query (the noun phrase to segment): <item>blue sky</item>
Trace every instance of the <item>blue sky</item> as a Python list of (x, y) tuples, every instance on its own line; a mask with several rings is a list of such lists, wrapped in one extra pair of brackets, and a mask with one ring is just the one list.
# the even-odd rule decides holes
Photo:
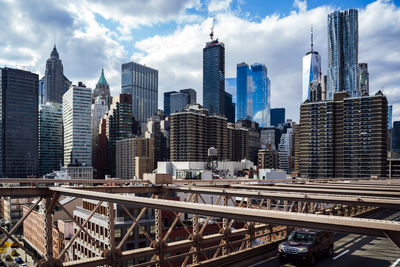
[(359, 11), (359, 62), (367, 62), (369, 66), (371, 94), (382, 88), (393, 106), (393, 118), (400, 121), (400, 0), (362, 1), (358, 0), (338, 1), (296, 0), (292, 1), (232, 0), (147, 0), (119, 0), (109, 1), (87, 0), (67, 0), (63, 1), (47, 0), (0, 0), (0, 17), (3, 26), (0, 32), (0, 66), (4, 65), (21, 67), (43, 75), (46, 62), (56, 38), (58, 52), (63, 62), (65, 75), (75, 83), (81, 81), (94, 88), (103, 66), (113, 95), (120, 94), (121, 64), (132, 60), (159, 69), (159, 108), (162, 108), (163, 92), (185, 88), (194, 88), (198, 94), (198, 100), (202, 101), (202, 49), (208, 40), (213, 14), (216, 18), (215, 36), (225, 43), (226, 53), (226, 78), (236, 77), (236, 63), (245, 62), (249, 64), (259, 62), (266, 64), (271, 82), (271, 107), (286, 107), (287, 118), (299, 121), (299, 107), (301, 103), (301, 86), (302, 58), (309, 49), (310, 24), (314, 25), (314, 47), (321, 54), (323, 71), (326, 75), (327, 57), (327, 13), (356, 7)]

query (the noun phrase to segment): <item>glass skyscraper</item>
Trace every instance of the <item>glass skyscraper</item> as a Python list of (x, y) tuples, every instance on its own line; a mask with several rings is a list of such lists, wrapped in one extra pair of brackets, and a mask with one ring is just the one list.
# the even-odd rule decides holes
[(62, 109), (62, 105), (59, 103), (48, 102), (39, 106), (39, 176), (47, 174), (59, 169), (63, 163), (63, 130)]
[(29, 176), (36, 176), (38, 167), (38, 75), (27, 71), (9, 68), (0, 68), (0, 172), (2, 177), (15, 178), (23, 178)]
[(313, 50), (313, 37), (311, 33), (311, 49), (303, 58), (303, 83), (302, 98), (302, 102), (307, 101), (305, 100), (310, 100), (311, 83), (314, 82), (314, 84), (317, 83), (321, 83), (322, 72), (321, 69), (321, 58), (318, 52)]
[(241, 63), (237, 65), (237, 120), (248, 119), (257, 122), (260, 127), (268, 127), (270, 124), (270, 103), (271, 83), (267, 75), (267, 69), (264, 64), (260, 64), (258, 63), (251, 65), (251, 69), (246, 63)]
[(333, 12), (328, 15), (328, 62), (327, 85), (327, 99), (332, 99), (334, 93), (341, 91), (346, 91), (353, 97), (362, 95), (361, 94), (359, 87), (358, 45), (358, 11), (354, 9), (350, 9), (342, 12), (338, 11)]
[(224, 104), (225, 96), (225, 51), (224, 44), (218, 41), (218, 39), (206, 43), (206, 48), (203, 48), (203, 104), (204, 108), (208, 110), (210, 115), (215, 114), (225, 114), (225, 102)]
[(122, 93), (127, 93), (132, 95), (132, 114), (137, 122), (146, 122), (148, 118), (156, 114), (158, 106), (158, 70), (132, 62), (122, 64)]

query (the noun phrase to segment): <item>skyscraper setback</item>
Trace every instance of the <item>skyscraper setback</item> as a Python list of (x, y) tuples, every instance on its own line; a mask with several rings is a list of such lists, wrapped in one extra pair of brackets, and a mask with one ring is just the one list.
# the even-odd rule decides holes
[(333, 98), (333, 94), (340, 91), (347, 91), (351, 97), (361, 96), (359, 85), (358, 47), (359, 38), (358, 37), (358, 11), (354, 9), (350, 9), (342, 12), (338, 11), (333, 12), (328, 15), (328, 63), (327, 86), (327, 99), (331, 100)]
[(55, 45), (48, 60), (47, 59), (46, 65), (45, 76), (39, 80), (39, 90), (40, 104), (44, 104), (47, 102), (51, 102), (62, 103), (62, 99), (63, 95), (68, 89), (71, 83), (63, 74), (63, 66), (62, 62), (59, 57), (58, 52)]
[(303, 81), (302, 102), (310, 99), (311, 83), (317, 84), (321, 82), (322, 71), (321, 70), (321, 58), (318, 52), (313, 50), (313, 33), (311, 30), (311, 49), (303, 58)]
[(129, 93), (132, 97), (132, 114), (137, 122), (146, 122), (152, 115), (156, 114), (158, 106), (158, 70), (133, 62), (122, 64), (122, 93)]

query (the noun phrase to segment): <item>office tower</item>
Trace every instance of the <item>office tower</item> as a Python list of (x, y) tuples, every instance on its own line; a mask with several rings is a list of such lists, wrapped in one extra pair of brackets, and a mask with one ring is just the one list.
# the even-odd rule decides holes
[(359, 80), (360, 92), (362, 96), (369, 95), (369, 79), (368, 64), (366, 63), (359, 63), (359, 71), (360, 71), (359, 75), (360, 79)]
[(328, 15), (328, 59), (327, 92), (327, 99), (331, 100), (335, 92), (346, 91), (351, 97), (361, 96), (359, 85), (358, 47), (358, 11), (355, 9), (350, 9), (342, 12), (338, 11), (333, 12)]
[(164, 94), (164, 112), (165, 116), (168, 116), (173, 113), (182, 110), (188, 105), (196, 104), (196, 91), (193, 89), (189, 88), (187, 89), (183, 89), (178, 92), (174, 91), (166, 92)]
[(64, 76), (63, 71), (63, 66), (62, 62), (59, 57), (58, 51), (57, 50), (55, 45), (48, 60), (47, 59), (46, 65), (45, 76), (39, 80), (39, 103), (44, 104), (48, 102), (62, 103), (62, 98), (65, 92), (70, 88), (71, 82)]
[(115, 175), (116, 158), (115, 157), (116, 145), (116, 141), (129, 137), (132, 133), (133, 120), (132, 113), (132, 96), (129, 94), (121, 94), (115, 97), (114, 97), (107, 116), (106, 115), (106, 119), (107, 146), (107, 162), (108, 174), (114, 177)]
[(207, 161), (207, 122), (208, 110), (203, 109), (201, 105), (190, 105), (184, 110), (170, 115), (170, 161)]
[(275, 108), (271, 109), (271, 126), (278, 127), (279, 124), (284, 124), (285, 122), (285, 108)]
[(328, 98), (326, 98), (327, 82), (327, 75), (325, 75), (322, 77), (321, 84), (321, 96), (322, 100), (326, 100)]
[(333, 100), (310, 103), (304, 103), (301, 107), (299, 138), (299, 165), (301, 175), (312, 178), (355, 178), (375, 176), (384, 176), (386, 171), (387, 147), (387, 101), (385, 96), (379, 91), (375, 96), (351, 97), (345, 92), (336, 93)]
[(164, 95), (164, 112), (165, 116), (169, 116), (171, 114), (170, 103), (171, 103), (170, 100), (170, 95), (174, 93), (176, 93), (176, 91), (172, 91), (168, 92), (165, 92)]
[(279, 169), (279, 152), (268, 148), (266, 149), (262, 149), (258, 151), (258, 165), (260, 169)]
[(105, 101), (108, 109), (112, 101), (112, 99), (110, 93), (110, 88), (108, 83), (104, 75), (104, 70), (102, 67), (102, 71), (100, 77), (92, 94), (92, 102), (94, 103), (96, 98), (99, 97), (103, 98)]
[(38, 152), (39, 158), (39, 177), (50, 173), (55, 170), (59, 170), (63, 163), (63, 131), (62, 108), (61, 104), (57, 103), (48, 102), (45, 104), (39, 105), (39, 120), (38, 124), (39, 130), (38, 138), (39, 142)]
[(196, 104), (197, 102), (197, 94), (195, 90), (191, 88), (186, 88), (188, 89), (184, 89), (180, 90), (180, 92), (188, 94), (188, 98), (189, 98), (188, 104), (193, 105), (191, 104)]
[(275, 127), (267, 127), (260, 130), (260, 138), (261, 148), (266, 149), (266, 148), (270, 148), (270, 150), (277, 150), (278, 148), (279, 143), (281, 134), (279, 129)]
[(36, 176), (38, 167), (38, 85), (38, 75), (27, 71), (9, 68), (0, 68), (0, 105), (1, 109), (0, 132), (0, 168), (2, 177), (15, 178), (23, 178), (29, 176)]
[(311, 96), (312, 88), (311, 83), (315, 87), (321, 83), (321, 78), (322, 74), (321, 67), (321, 58), (318, 52), (313, 50), (313, 33), (311, 28), (311, 49), (303, 58), (303, 83), (302, 98), (302, 102), (307, 100), (311, 100)]
[(217, 149), (217, 160), (229, 160), (228, 151), (227, 127), (227, 118), (220, 115), (215, 114), (207, 117), (207, 149), (213, 147)]
[(264, 64), (255, 63), (250, 67), (245, 63), (241, 63), (237, 65), (237, 120), (247, 119), (255, 121), (262, 127), (268, 127), (270, 124), (270, 98), (271, 83), (267, 75), (267, 69)]
[(235, 122), (235, 103), (233, 103), (232, 96), (232, 95), (226, 92), (225, 93), (225, 101), (224, 99), (225, 105), (225, 115), (227, 119), (228, 122), (233, 123)]
[(116, 141), (116, 177), (123, 179), (134, 179), (135, 176), (138, 179), (143, 179), (143, 173), (151, 173), (154, 169), (154, 140), (150, 138), (135, 137), (133, 138), (128, 138)]
[(169, 154), (166, 158), (167, 142), (167, 138), (165, 135), (161, 126), (161, 124), (164, 120), (163, 121), (164, 117), (163, 115), (155, 115), (150, 118), (145, 124), (142, 124), (142, 132), (146, 138), (150, 138), (154, 140), (154, 151), (155, 149), (154, 161), (153, 165), (157, 167), (157, 162), (164, 161), (168, 158), (169, 158)]
[(97, 138), (96, 149), (95, 153), (96, 157), (92, 160), (94, 160), (93, 165), (95, 172), (94, 174), (95, 178), (100, 179), (104, 179), (106, 174), (107, 174), (108, 169), (107, 162), (107, 141), (108, 143), (107, 136), (107, 121), (104, 117), (100, 120), (99, 125), (99, 133)]
[(177, 92), (170, 95), (170, 109), (171, 113), (174, 113), (180, 111), (186, 107), (186, 106), (189, 102), (189, 95), (185, 93), (181, 92)]
[(122, 64), (122, 93), (131, 95), (132, 99), (132, 115), (134, 116), (135, 120), (141, 123), (146, 122), (148, 118), (156, 114), (158, 106), (158, 70), (132, 62)]
[[(259, 128), (258, 123), (253, 121), (247, 120), (240, 120), (235, 123), (236, 129), (245, 129), (247, 132), (247, 142), (246, 146), (247, 146), (245, 158), (251, 161), (256, 165), (257, 165), (258, 155), (258, 151), (261, 147), (260, 140)], [(241, 134), (239, 134), (239, 140), (242, 139), (242, 143), (245, 140), (240, 137)]]
[(91, 124), (91, 96), (92, 90), (86, 87), (83, 83), (79, 82), (78, 86), (72, 85), (66, 93), (64, 93), (62, 106), (64, 133), (64, 166), (77, 163), (85, 165), (91, 166), (92, 162), (92, 147)]
[(224, 104), (225, 96), (225, 49), (223, 43), (212, 39), (211, 42), (207, 42), (205, 48), (203, 48), (203, 102), (204, 108), (208, 110), (210, 115), (215, 114), (225, 114), (225, 102)]
[(95, 101), (94, 102), (91, 106), (91, 114), (92, 148), (92, 160), (94, 167), (96, 160), (97, 154), (96, 152), (98, 148), (99, 138), (99, 131), (100, 123), (103, 117), (107, 114), (108, 110), (108, 106), (109, 108), (107, 101), (111, 98), (107, 98), (107, 96), (97, 95), (93, 100), (93, 93), (92, 95), (92, 101)]
[(387, 128), (390, 129), (392, 129), (392, 119), (393, 105), (389, 105), (388, 108), (388, 124)]
[(292, 128), (288, 128), (285, 133), (281, 134), (280, 142), (278, 146), (279, 156), (279, 168), (287, 172), (288, 173), (292, 170), (291, 165), (292, 160), (291, 156), (293, 151), (293, 130)]
[(237, 76), (236, 80), (237, 84), (236, 88), (237, 92), (236, 95), (237, 99), (236, 106), (236, 118), (237, 120), (246, 119), (250, 119), (249, 113), (247, 108), (248, 106), (248, 79), (250, 70), (248, 65), (244, 62), (237, 64)]

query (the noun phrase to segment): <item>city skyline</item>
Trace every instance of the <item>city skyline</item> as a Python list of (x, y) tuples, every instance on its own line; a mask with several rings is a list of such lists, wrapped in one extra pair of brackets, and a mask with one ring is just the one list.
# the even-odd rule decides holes
[[(359, 61), (368, 63), (370, 78), (370, 93), (372, 94), (383, 87), (390, 104), (393, 104), (393, 120), (400, 120), (400, 94), (396, 93), (399, 88), (400, 79), (395, 73), (399, 65), (399, 60), (395, 55), (400, 31), (398, 27), (400, 10), (399, 1), (366, 1), (338, 2), (334, 5), (327, 5), (327, 1), (320, 4), (314, 2), (288, 1), (278, 4), (267, 5), (259, 3), (244, 3), (240, 4), (236, 1), (181, 2), (172, 6), (165, 15), (155, 12), (161, 8), (151, 2), (144, 4), (147, 11), (139, 16), (147, 16), (149, 8), (160, 17), (155, 18), (149, 15), (147, 20), (134, 20), (135, 13), (117, 20), (115, 14), (123, 13), (121, 6), (117, 4), (110, 10), (105, 10), (106, 3), (95, 6), (88, 0), (82, 3), (84, 11), (78, 13), (77, 4), (70, 3), (64, 7), (60, 6), (55, 2), (50, 2), (39, 12), (24, 17), (25, 23), (36, 22), (37, 31), (25, 33), (15, 25), (15, 21), (11, 15), (6, 19), (10, 26), (4, 33), (7, 38), (0, 45), (3, 49), (0, 65), (22, 66), (43, 76), (48, 55), (55, 43), (63, 62), (65, 75), (75, 84), (82, 80), (90, 87), (94, 87), (101, 69), (104, 65), (106, 77), (110, 84), (112, 95), (117, 95), (121, 89), (121, 65), (132, 60), (158, 70), (160, 74), (159, 80), (158, 107), (162, 108), (163, 92), (188, 87), (196, 89), (201, 104), (202, 96), (202, 48), (208, 39), (212, 20), (211, 15), (216, 14), (215, 36), (226, 44), (226, 78), (234, 77), (236, 64), (243, 61), (250, 62), (263, 62), (268, 66), (270, 79), (274, 81), (271, 90), (271, 108), (286, 107), (287, 117), (297, 121), (301, 102), (301, 58), (309, 48), (309, 25), (314, 24), (314, 47), (321, 54), (323, 75), (327, 72), (327, 16), (331, 11), (355, 8), (359, 9)], [(22, 12), (22, 5), (18, 1), (14, 3), (8, 2), (1, 2), (3, 13)], [(128, 17), (137, 23), (128, 24)], [(46, 12), (58, 15), (46, 17)], [(246, 50), (242, 49), (242, 43), (246, 41)], [(380, 50), (375, 49), (379, 44)]]

